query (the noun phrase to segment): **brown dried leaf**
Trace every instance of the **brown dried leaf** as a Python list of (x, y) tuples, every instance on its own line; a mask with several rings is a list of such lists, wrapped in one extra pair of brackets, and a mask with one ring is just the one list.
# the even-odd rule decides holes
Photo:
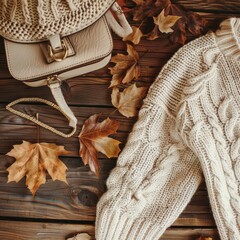
[(173, 43), (178, 43), (182, 45), (184, 45), (187, 39), (186, 32), (186, 25), (183, 19), (180, 19), (176, 24), (174, 27), (174, 32), (171, 34), (170, 39)]
[(123, 38), (123, 41), (129, 41), (136, 45), (139, 44), (140, 41), (142, 36), (143, 36), (143, 34), (141, 30), (139, 30), (141, 29), (134, 26), (132, 28), (133, 32), (129, 35), (127, 37)]
[(141, 5), (145, 3), (145, 0), (131, 0), (134, 2), (138, 5)]
[(170, 4), (166, 9), (165, 13), (169, 15), (169, 14), (181, 16), (183, 17), (177, 21), (177, 22), (173, 28), (174, 32), (171, 35), (170, 40), (174, 43), (179, 43), (183, 45), (186, 42), (187, 38), (187, 30), (196, 37), (201, 35), (204, 31), (206, 26), (207, 21), (198, 14), (197, 13), (189, 12), (179, 5), (174, 4)]
[(66, 155), (70, 153), (65, 150), (63, 146), (58, 146), (54, 144), (46, 143), (37, 143), (33, 144), (24, 140), (23, 143), (19, 145), (14, 145), (12, 150), (6, 154), (17, 159), (7, 170), (9, 173), (8, 178), (8, 182), (14, 181), (19, 182), (26, 175), (26, 184), (34, 196), (36, 192), (40, 185), (44, 184), (46, 181), (46, 172), (48, 172), (51, 177), (54, 181), (59, 180), (67, 183), (66, 176), (66, 172), (67, 168), (63, 162), (57, 157), (60, 155)]
[(160, 32), (165, 33), (169, 33), (173, 32), (173, 29), (170, 27), (173, 27), (177, 21), (181, 18), (180, 16), (176, 16), (170, 15), (165, 16), (164, 12), (164, 8), (157, 17), (153, 17), (154, 21), (154, 22), (158, 27)]
[(186, 15), (187, 19), (187, 23), (186, 25), (189, 32), (195, 36), (200, 36), (204, 30), (206, 26), (207, 22), (206, 19), (202, 18), (199, 14), (192, 12), (188, 12)]
[(113, 67), (109, 68), (111, 73), (113, 76), (110, 86), (111, 87), (117, 86), (118, 85), (122, 83), (128, 83), (134, 79), (138, 79), (140, 75), (140, 67), (138, 63), (139, 59), (139, 55), (138, 54), (131, 45), (127, 45), (127, 49), (128, 55), (120, 54), (115, 55), (111, 58), (111, 62), (115, 63), (117, 64)]
[(120, 92), (118, 88), (114, 86), (111, 97), (112, 99), (112, 103), (118, 110), (121, 114), (127, 117), (132, 117), (137, 116), (138, 112), (138, 110), (141, 106), (142, 104), (142, 100), (146, 95), (148, 88), (146, 87), (141, 87), (137, 88), (135, 83), (127, 88), (125, 88), (123, 92)]
[(91, 236), (86, 233), (81, 233), (77, 235), (72, 238), (68, 238), (67, 240), (91, 240)]
[(117, 157), (120, 151), (119, 146), (120, 142), (112, 138), (108, 137), (108, 135), (116, 133), (120, 123), (116, 120), (112, 120), (109, 118), (105, 119), (103, 122), (99, 123), (98, 121), (100, 116), (99, 114), (95, 114), (85, 121), (79, 136), (80, 144), (80, 149), (79, 153), (85, 165), (89, 164), (91, 170), (98, 176), (99, 174), (99, 164), (97, 156), (97, 152), (100, 152), (104, 154), (109, 158), (113, 157)]
[[(179, 5), (172, 4), (170, 0), (148, 0), (143, 2), (139, 1), (138, 5), (132, 9), (133, 20), (138, 21), (142, 21), (147, 19), (153, 17), (154, 22), (159, 28), (153, 26), (151, 21), (147, 20), (147, 26), (142, 27), (143, 31), (148, 37), (149, 40), (153, 40), (159, 37), (161, 32), (170, 33), (170, 39), (173, 43), (177, 43), (184, 44), (187, 39), (186, 35), (188, 30), (192, 34), (197, 37), (206, 32), (206, 25), (207, 21), (198, 14), (197, 13), (189, 12)], [(177, 18), (171, 18), (175, 16)]]
[(118, 5), (122, 7), (126, 6), (126, 4), (125, 0), (117, 0), (117, 3), (120, 4)]
[(160, 33), (159, 29), (157, 25), (155, 25), (154, 28), (150, 33), (147, 38), (149, 40), (154, 40), (160, 37)]
[(142, 21), (146, 19), (147, 18), (152, 17), (157, 15), (165, 8), (170, 4), (171, 4), (170, 0), (133, 0), (136, 4), (136, 6), (129, 11), (129, 15), (132, 15), (133, 20), (136, 21)]
[(134, 22), (135, 21), (141, 21), (150, 16), (154, 16), (156, 11), (158, 10), (158, 9), (155, 4), (155, 0), (145, 0), (147, 1), (135, 0), (137, 1), (133, 1), (137, 4), (137, 6), (133, 8), (130, 12), (132, 14)]

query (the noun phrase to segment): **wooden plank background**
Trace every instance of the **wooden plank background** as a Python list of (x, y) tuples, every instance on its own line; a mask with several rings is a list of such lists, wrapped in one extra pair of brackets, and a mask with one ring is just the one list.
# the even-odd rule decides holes
[[(79, 142), (76, 134), (68, 140), (61, 138), (42, 129), (40, 131), (40, 140), (63, 145), (73, 153), (66, 157), (62, 157), (63, 162), (68, 166), (67, 178), (69, 185), (57, 181), (53, 182), (48, 178), (46, 184), (40, 187), (35, 197), (32, 197), (25, 185), (25, 179), (18, 183), (7, 183), (7, 175), (6, 168), (13, 163), (13, 159), (4, 155), (11, 149), (13, 144), (20, 144), (23, 140), (35, 142), (36, 138), (37, 127), (30, 122), (13, 115), (5, 110), (5, 105), (11, 101), (21, 97), (39, 97), (54, 101), (47, 87), (35, 88), (30, 88), (13, 79), (8, 71), (4, 52), (3, 41), (0, 37), (0, 240), (7, 240), (17, 239), (22, 240), (63, 240), (80, 232), (88, 232), (94, 238), (95, 207), (98, 200), (105, 190), (105, 182), (111, 170), (116, 164), (116, 159), (107, 159), (100, 153), (100, 174), (99, 179), (85, 167), (78, 156)], [(111, 92), (108, 88), (111, 77), (107, 67), (103, 69), (80, 77), (69, 80), (69, 89), (66, 93), (66, 99), (77, 117), (79, 131), (84, 121), (91, 115), (102, 112), (102, 120), (111, 114), (112, 118), (117, 119), (121, 124), (118, 133), (113, 136), (124, 143), (120, 146), (123, 147), (131, 130), (136, 118), (127, 119), (116, 112), (112, 114), (114, 110), (110, 97)], [(206, 188), (203, 182), (185, 210), (170, 228), (166, 231), (161, 240), (193, 240), (199, 236), (210, 236), (217, 240), (219, 237), (209, 204)], [(145, 53), (144, 57), (140, 59), (142, 85), (150, 85), (157, 75), (161, 68), (180, 46), (176, 44), (171, 44), (165, 36), (153, 41), (143, 39), (136, 49), (141, 53)], [(208, 28), (212, 30), (217, 29), (218, 25), (222, 20), (231, 16), (239, 16), (240, 10), (240, 0), (224, 0), (177, 0), (176, 2), (190, 10), (200, 13), (208, 20)], [(64, 131), (68, 131), (67, 123), (57, 112), (46, 106), (38, 104), (20, 104), (17, 108), (26, 113), (34, 115), (38, 112), (41, 120), (54, 126)], [(114, 36), (114, 53), (125, 52), (126, 46), (119, 37)], [(188, 41), (192, 40), (193, 36), (189, 36)]]

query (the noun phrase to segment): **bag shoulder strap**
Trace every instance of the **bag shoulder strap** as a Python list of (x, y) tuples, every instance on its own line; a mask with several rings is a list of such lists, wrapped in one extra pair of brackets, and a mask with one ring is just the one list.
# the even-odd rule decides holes
[[(115, 2), (112, 6), (110, 10), (106, 12), (105, 16), (110, 27), (115, 33), (121, 37), (125, 37), (132, 33), (132, 29), (127, 20), (120, 6)], [(115, 12), (115, 13), (119, 21), (119, 24), (118, 22), (113, 15), (111, 11)]]
[[(6, 106), (6, 109), (12, 113), (31, 121), (40, 126), (62, 137), (67, 138), (71, 137), (76, 131), (77, 129), (77, 120), (73, 113), (67, 104), (62, 93), (61, 88), (61, 83), (59, 79), (55, 78), (53, 80), (52, 78), (48, 85), (58, 105), (55, 104), (47, 100), (40, 98), (21, 98), (10, 103)], [(12, 108), (15, 105), (22, 102), (40, 102), (48, 105), (52, 107), (62, 113), (69, 121), (69, 126), (73, 128), (73, 129), (70, 133), (66, 134), (60, 131), (55, 128), (48, 125), (40, 121), (36, 118), (28, 115)]]

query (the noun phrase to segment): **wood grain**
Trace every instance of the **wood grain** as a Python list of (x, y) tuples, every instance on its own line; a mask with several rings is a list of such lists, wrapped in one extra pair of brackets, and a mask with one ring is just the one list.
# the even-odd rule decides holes
[[(13, 162), (12, 158), (5, 156), (0, 156), (0, 196), (1, 216), (8, 217), (12, 216), (25, 218), (48, 219), (65, 220), (78, 221), (82, 220), (87, 221), (94, 221), (95, 217), (95, 207), (98, 200), (105, 190), (105, 181), (110, 171), (116, 164), (116, 160), (106, 159), (100, 159), (100, 175), (98, 179), (88, 168), (84, 166), (79, 158), (62, 158), (64, 163), (66, 163), (68, 167), (67, 176), (68, 185), (65, 184), (59, 181), (54, 182), (48, 178), (46, 184), (41, 186), (35, 197), (32, 197), (29, 191), (25, 186), (24, 179), (18, 183), (7, 183), (7, 175), (6, 168)], [(174, 226), (216, 226), (212, 217), (205, 185), (202, 184), (190, 203), (180, 217), (174, 224)]]
[[(7, 240), (11, 240), (15, 239), (20, 240), (65, 240), (70, 237), (72, 237), (80, 233), (87, 233), (92, 236), (92, 240), (94, 240), (94, 225), (69, 224), (58, 224), (54, 223), (34, 222), (29, 222), (7, 221), (0, 221), (0, 239)], [(214, 238), (214, 240), (220, 240), (216, 228), (210, 228), (206, 229), (198, 228), (193, 229), (189, 228), (168, 228), (164, 234), (161, 238), (161, 240), (194, 240), (200, 236), (210, 236)]]
[[(4, 155), (11, 149), (12, 145), (21, 143), (23, 139), (32, 142), (36, 142), (36, 126), (28, 121), (13, 115), (5, 110), (5, 105), (11, 101), (23, 97), (39, 97), (54, 101), (47, 87), (31, 88), (12, 78), (8, 71), (2, 38), (0, 38), (0, 155), (0, 193), (0, 230), (0, 239), (7, 240), (17, 239), (22, 240), (61, 240), (71, 237), (80, 232), (87, 232), (94, 237), (94, 225), (83, 225), (81, 221), (88, 221), (92, 224), (95, 219), (96, 207), (99, 198), (106, 190), (105, 183), (109, 173), (116, 163), (116, 159), (107, 159), (99, 153), (100, 161), (100, 174), (99, 179), (90, 172), (89, 167), (83, 165), (78, 155), (79, 145), (77, 137), (83, 123), (92, 114), (102, 112), (102, 120), (109, 115), (120, 122), (120, 127), (118, 133), (112, 136), (122, 142), (122, 148), (137, 118), (126, 119), (117, 112), (112, 113), (114, 109), (111, 103), (111, 90), (109, 86), (111, 78), (108, 68), (111, 64), (100, 70), (69, 80), (65, 93), (66, 100), (78, 119), (78, 131), (72, 138), (65, 140), (42, 129), (40, 131), (40, 141), (52, 142), (64, 146), (72, 152), (69, 156), (61, 158), (68, 167), (67, 177), (68, 185), (58, 181), (53, 182), (48, 176), (46, 185), (41, 186), (36, 196), (32, 197), (23, 180), (18, 183), (7, 183), (7, 167), (13, 163), (13, 159)], [(200, 235), (213, 237), (215, 240), (219, 239), (209, 202), (205, 184), (203, 183), (179, 218), (173, 223), (173, 227), (167, 230), (161, 240), (194, 240)], [(143, 38), (136, 48), (140, 55), (141, 76), (138, 82), (139, 86), (149, 86), (155, 79), (162, 67), (181, 46), (177, 44), (170, 43), (167, 35), (163, 34), (160, 38), (154, 41), (149, 41)], [(208, 20), (207, 29), (215, 30), (223, 19), (233, 16), (240, 16), (240, 1), (236, 0), (229, 1), (225, 0), (195, 0), (191, 1), (179, 0), (177, 2), (191, 10), (197, 11)], [(41, 104), (30, 103), (32, 104), (19, 104), (16, 108), (31, 115), (39, 114), (41, 120), (64, 131), (68, 131), (67, 122), (59, 113)], [(113, 54), (120, 53), (126, 53), (126, 44), (119, 38), (114, 35), (114, 49)], [(188, 34), (188, 41), (194, 40), (192, 36)], [(132, 26), (138, 24), (131, 21)], [(6, 221), (11, 219), (16, 221)]]
[(92, 236), (92, 239), (94, 239), (94, 225), (66, 224), (59, 224), (39, 222), (29, 222), (7, 221), (0, 221), (0, 239), (5, 240), (14, 240), (12, 239), (21, 240), (65, 240), (68, 238), (73, 237), (79, 233), (87, 233)]
[(226, 12), (239, 14), (240, 10), (240, 1), (238, 0), (203, 0), (205, 1), (199, 0), (190, 0), (192, 1), (186, 0), (176, 0), (177, 5), (178, 4), (180, 4), (183, 6), (187, 9), (197, 11), (213, 11), (217, 12), (226, 13)]

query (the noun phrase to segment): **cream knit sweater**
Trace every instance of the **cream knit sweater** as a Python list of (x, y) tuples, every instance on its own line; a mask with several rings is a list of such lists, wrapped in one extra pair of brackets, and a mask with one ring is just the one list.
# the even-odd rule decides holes
[(210, 32), (204, 36), (193, 41), (181, 48), (164, 67), (151, 87), (142, 107), (139, 113), (139, 118), (129, 136), (128, 141), (107, 181), (108, 190), (99, 201), (97, 208), (96, 235), (97, 240), (158, 240), (164, 232), (176, 219), (184, 209), (197, 189), (204, 175), (215, 220), (222, 240), (240, 240), (240, 19), (232, 18), (221, 22), (221, 29), (214, 33)]

